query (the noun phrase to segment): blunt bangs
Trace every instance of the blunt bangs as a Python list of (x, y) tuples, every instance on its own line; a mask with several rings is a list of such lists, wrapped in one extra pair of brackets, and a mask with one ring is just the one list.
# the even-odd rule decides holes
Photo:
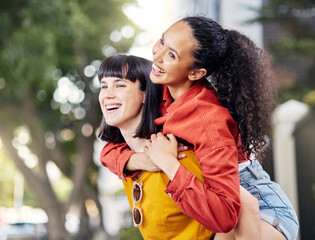
[[(134, 136), (135, 137), (150, 139), (151, 134), (159, 132), (159, 128), (154, 123), (154, 119), (160, 117), (159, 106), (161, 99), (162, 89), (161, 85), (152, 83), (150, 79), (150, 74), (152, 67), (152, 62), (144, 58), (128, 55), (119, 54), (107, 58), (102, 63), (97, 74), (100, 82), (103, 77), (113, 77), (130, 80), (131, 82), (135, 82), (138, 80), (140, 83), (140, 90), (146, 91), (146, 95), (143, 110), (142, 118)], [(117, 143), (121, 143), (125, 141), (119, 129), (119, 128), (107, 125), (105, 119), (103, 117), (98, 136), (102, 140)]]
[[(143, 74), (139, 73), (137, 75), (138, 65), (137, 67), (134, 61), (135, 60), (133, 56), (124, 55), (120, 54), (121, 55), (116, 55), (108, 58), (104, 60), (99, 69), (98, 76), (100, 82), (103, 77), (115, 77), (123, 79), (127, 79), (131, 81), (131, 82), (135, 82), (138, 79), (143, 79), (144, 76), (137, 76)], [(141, 90), (145, 90), (145, 87), (144, 89)]]

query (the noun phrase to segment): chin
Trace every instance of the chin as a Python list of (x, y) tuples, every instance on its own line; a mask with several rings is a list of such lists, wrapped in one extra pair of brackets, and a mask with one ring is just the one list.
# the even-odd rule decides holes
[(160, 84), (160, 82), (158, 78), (158, 77), (153, 74), (151, 74), (150, 77), (151, 81), (155, 84)]
[(109, 122), (106, 122), (107, 125), (113, 127), (117, 127), (117, 123), (108, 121)]

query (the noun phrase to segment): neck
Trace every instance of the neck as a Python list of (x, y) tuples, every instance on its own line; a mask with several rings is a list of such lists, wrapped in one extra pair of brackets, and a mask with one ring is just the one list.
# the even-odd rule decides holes
[(145, 139), (140, 138), (136, 137), (134, 137), (136, 130), (137, 129), (127, 130), (120, 129), (121, 133), (130, 149), (136, 152), (143, 152), (143, 151), (145, 144)]
[(171, 95), (174, 100), (175, 100), (179, 97), (191, 87), (195, 82), (196, 81), (193, 81), (187, 80), (185, 83), (180, 86), (174, 86), (168, 85), (168, 88)]

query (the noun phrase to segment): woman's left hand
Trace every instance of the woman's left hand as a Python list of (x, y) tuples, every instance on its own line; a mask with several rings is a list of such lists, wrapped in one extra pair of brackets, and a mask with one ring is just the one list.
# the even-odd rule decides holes
[(172, 180), (176, 173), (180, 165), (179, 161), (177, 159), (177, 141), (174, 135), (170, 134), (167, 135), (167, 139), (161, 132), (157, 134), (152, 134), (150, 140), (146, 140), (145, 145), (145, 152), (154, 164), (163, 170), (168, 176)]

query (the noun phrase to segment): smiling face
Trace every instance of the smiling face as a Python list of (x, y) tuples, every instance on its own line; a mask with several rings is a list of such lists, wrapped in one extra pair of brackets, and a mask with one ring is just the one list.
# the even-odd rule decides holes
[(193, 83), (191, 76), (195, 71), (192, 67), (194, 63), (193, 52), (195, 41), (193, 37), (189, 26), (184, 22), (178, 22), (173, 25), (165, 32), (163, 33), (162, 37), (154, 46), (152, 51), (153, 55), (153, 65), (150, 77), (152, 82), (162, 84), (168, 85), (170, 91), (174, 99), (175, 98), (187, 90)]
[(123, 79), (115, 77), (103, 77), (101, 80), (101, 90), (99, 94), (99, 100), (105, 121), (108, 125), (120, 128), (121, 130), (126, 129), (130, 131), (135, 131), (140, 123), (142, 114), (145, 92), (140, 90), (140, 82), (137, 80), (133, 82), (127, 79)]

